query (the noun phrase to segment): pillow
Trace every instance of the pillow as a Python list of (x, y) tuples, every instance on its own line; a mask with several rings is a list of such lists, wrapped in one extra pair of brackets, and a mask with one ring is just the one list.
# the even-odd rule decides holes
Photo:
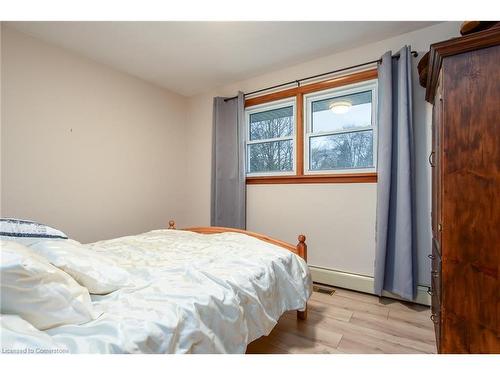
[(66, 273), (50, 264), (47, 260), (41, 257), (22, 244), (10, 241), (0, 241), (1, 257), (0, 277), (1, 281), (1, 314), (16, 314), (29, 322), (38, 329), (43, 330), (65, 324), (78, 324), (87, 322), (95, 318), (88, 290), (81, 286)]
[(88, 289), (91, 294), (107, 294), (126, 286), (130, 286), (130, 274), (124, 269), (120, 267), (112, 260), (88, 248), (76, 241), (72, 240), (45, 240), (31, 244), (30, 249), (46, 259), (53, 265), (59, 268), (70, 275), (80, 284)]
[(69, 237), (64, 233), (51, 227), (32, 221), (8, 218), (0, 218), (0, 236), (7, 237), (12, 237), (8, 239), (16, 241), (16, 238), (28, 238), (26, 239), (34, 238), (38, 239), (43, 238), (48, 238), (53, 239), (57, 238), (62, 239), (66, 239)]
[(17, 354), (45, 354), (66, 353), (70, 351), (61, 344), (57, 342), (49, 335), (45, 332), (39, 330), (29, 323), (17, 315), (1, 315), (0, 320), (0, 324), (2, 349), (2, 353)]

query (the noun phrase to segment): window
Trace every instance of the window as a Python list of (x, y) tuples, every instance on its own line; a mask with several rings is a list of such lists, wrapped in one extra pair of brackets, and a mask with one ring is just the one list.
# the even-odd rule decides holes
[(295, 99), (283, 101), (275, 102), (248, 108), (246, 112), (247, 124), (247, 175), (260, 175), (293, 174), (295, 170), (295, 154), (294, 150), (295, 136)]
[(377, 114), (377, 69), (370, 69), (303, 85), (246, 99), (246, 160), (247, 184), (273, 184), (354, 182), (372, 183), (377, 181), (376, 164)]
[(376, 116), (375, 110), (376, 106), (376, 80), (371, 82), (319, 92), (309, 94), (304, 97), (305, 105), (306, 128), (305, 141), (305, 163), (308, 173), (346, 173), (375, 171), (376, 154), (374, 141)]

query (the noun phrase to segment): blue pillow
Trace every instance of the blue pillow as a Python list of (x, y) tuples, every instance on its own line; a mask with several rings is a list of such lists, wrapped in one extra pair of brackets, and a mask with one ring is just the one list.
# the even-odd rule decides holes
[(39, 238), (62, 239), (68, 239), (68, 236), (63, 232), (48, 226), (32, 221), (9, 218), (2, 218), (0, 221), (0, 236), (23, 238)]

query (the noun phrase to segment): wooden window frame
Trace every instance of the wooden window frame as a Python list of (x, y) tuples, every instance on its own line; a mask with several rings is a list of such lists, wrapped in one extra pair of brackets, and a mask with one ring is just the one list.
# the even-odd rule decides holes
[(292, 184), (315, 183), (377, 183), (377, 172), (359, 173), (333, 174), (304, 174), (304, 95), (311, 93), (376, 79), (378, 76), (376, 69), (371, 69), (301, 86), (267, 94), (245, 100), (245, 108), (280, 100), (287, 99), (295, 97), (296, 125), (296, 135), (295, 140), (296, 154), (296, 162), (295, 175), (252, 176), (246, 177), (246, 184)]

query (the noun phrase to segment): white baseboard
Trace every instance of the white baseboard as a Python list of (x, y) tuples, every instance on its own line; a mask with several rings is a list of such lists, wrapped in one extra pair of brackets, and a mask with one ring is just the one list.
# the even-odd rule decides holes
[[(374, 294), (374, 280), (372, 277), (360, 275), (339, 271), (321, 268), (314, 266), (309, 266), (312, 276), (313, 281), (324, 284), (371, 294)], [(424, 305), (430, 306), (431, 302), (431, 297), (427, 292), (429, 288), (426, 286), (421, 286), (419, 285), (417, 289), (417, 296), (412, 302)], [(382, 295), (386, 297), (402, 300), (404, 299), (394, 294), (384, 291)]]

